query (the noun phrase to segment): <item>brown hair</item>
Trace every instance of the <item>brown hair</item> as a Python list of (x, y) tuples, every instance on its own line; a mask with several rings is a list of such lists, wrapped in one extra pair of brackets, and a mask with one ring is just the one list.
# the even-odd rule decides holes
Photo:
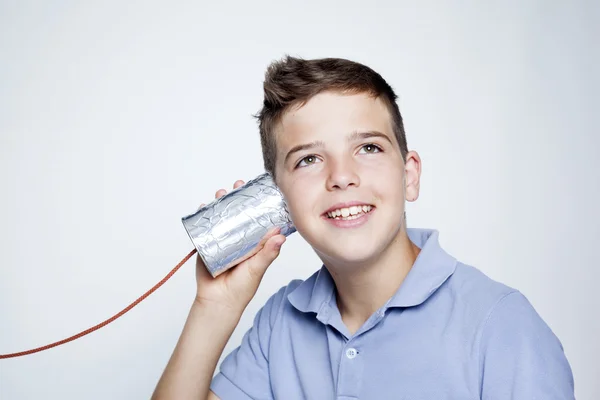
[(264, 165), (265, 170), (274, 175), (276, 155), (275, 128), (280, 121), (284, 113), (294, 106), (301, 106), (307, 102), (314, 96), (325, 91), (337, 91), (345, 93), (367, 93), (384, 101), (392, 118), (392, 126), (404, 160), (408, 151), (402, 117), (396, 102), (397, 97), (390, 85), (377, 72), (362, 64), (341, 58), (329, 58), (306, 60), (286, 55), (282, 60), (273, 62), (267, 69), (264, 82), (264, 98), (263, 107), (256, 116), (259, 121), (259, 127)]

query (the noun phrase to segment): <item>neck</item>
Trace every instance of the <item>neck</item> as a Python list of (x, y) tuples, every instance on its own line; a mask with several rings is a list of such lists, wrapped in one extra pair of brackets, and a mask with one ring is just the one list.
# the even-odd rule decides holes
[(359, 265), (353, 265), (349, 269), (348, 265), (337, 265), (328, 261), (326, 265), (335, 283), (337, 292), (337, 304), (344, 323), (352, 334), (376, 311), (384, 305), (393, 295), (397, 291), (415, 262), (420, 249), (409, 240), (405, 229), (401, 229), (396, 237), (385, 250), (374, 259)]

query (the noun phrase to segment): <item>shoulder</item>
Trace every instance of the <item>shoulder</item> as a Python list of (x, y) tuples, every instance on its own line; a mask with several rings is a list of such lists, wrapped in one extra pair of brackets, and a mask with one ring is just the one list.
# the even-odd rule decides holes
[(538, 313), (524, 294), (519, 291), (497, 283), (493, 284), (481, 284), (482, 288), (492, 291), (494, 295), (481, 295), (477, 297), (486, 301), (486, 307), (477, 326), (474, 354), (478, 354), (480, 381), (484, 398), (491, 394), (500, 398), (508, 398), (518, 393), (518, 398), (552, 398), (571, 399), (573, 395), (573, 375), (561, 342), (549, 326)]
[(492, 279), (475, 267), (457, 261), (457, 263), (455, 271), (448, 281), (448, 289), (452, 295), (463, 300), (468, 304), (475, 306), (485, 312), (491, 310), (504, 298), (515, 293), (520, 293), (516, 289)]
[(449, 289), (458, 300), (468, 310), (468, 314), (476, 317), (476, 324), (479, 336), (489, 337), (497, 335), (506, 336), (507, 330), (518, 333), (521, 337), (528, 335), (538, 336), (545, 335), (549, 337), (553, 336), (550, 329), (524, 294), (516, 289), (492, 279), (476, 268), (459, 262), (455, 272), (449, 281)]
[(457, 320), (460, 320), (463, 327), (476, 337), (480, 338), (485, 331), (493, 330), (495, 325), (499, 323), (513, 324), (521, 324), (528, 319), (537, 321), (541, 320), (528, 300), (519, 290), (492, 279), (475, 267), (458, 262), (455, 271), (448, 280), (444, 290), (444, 300), (453, 311)]

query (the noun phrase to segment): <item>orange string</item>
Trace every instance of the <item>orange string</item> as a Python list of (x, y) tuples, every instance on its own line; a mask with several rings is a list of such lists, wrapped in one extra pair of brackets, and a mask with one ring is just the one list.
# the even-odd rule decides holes
[(16, 353), (6, 354), (0, 354), (0, 359), (12, 358), (31, 354), (52, 348), (69, 342), (82, 337), (103, 327), (120, 317), (133, 308), (166, 282), (177, 270), (191, 258), (196, 251), (196, 249), (194, 249), (183, 259), (173, 269), (169, 274), (153, 287), (127, 307), (112, 317), (97, 325), (70, 337), (57, 342), (33, 349)]

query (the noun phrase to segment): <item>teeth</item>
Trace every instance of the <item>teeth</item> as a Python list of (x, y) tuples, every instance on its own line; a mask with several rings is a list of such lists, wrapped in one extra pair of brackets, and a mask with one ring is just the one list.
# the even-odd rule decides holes
[(362, 213), (367, 213), (373, 208), (369, 205), (363, 205), (361, 206), (352, 206), (348, 208), (343, 208), (328, 212), (328, 217), (333, 218), (344, 219), (355, 216)]

